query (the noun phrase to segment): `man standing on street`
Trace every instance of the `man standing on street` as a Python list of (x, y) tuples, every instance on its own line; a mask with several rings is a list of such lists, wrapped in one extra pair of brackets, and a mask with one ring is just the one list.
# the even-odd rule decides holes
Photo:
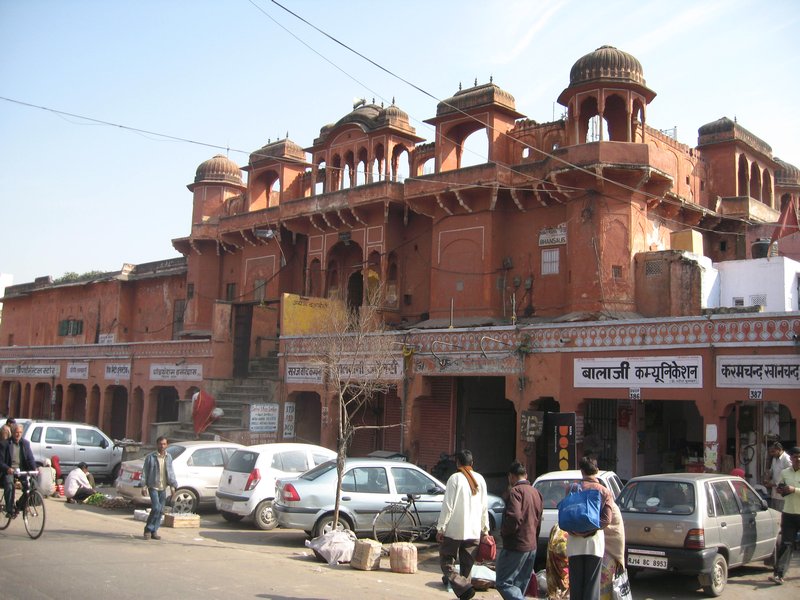
[(596, 476), (598, 472), (597, 466), (591, 459), (584, 457), (579, 462), (579, 467), (583, 476), (581, 483), (582, 489), (595, 489), (600, 492), (602, 499), (600, 515), (600, 529), (592, 532), (568, 532), (567, 550), (569, 569), (570, 600), (600, 600), (601, 571), (602, 559), (605, 552), (605, 535), (603, 529), (609, 525), (613, 516), (613, 506), (615, 502), (612, 494), (599, 480)]
[[(37, 466), (28, 440), (22, 438), (23, 425), (14, 423), (12, 427), (12, 436), (2, 447), (2, 453), (0, 453), (0, 471), (2, 475), (6, 513), (7, 517), (12, 517), (15, 509), (14, 502), (14, 472), (18, 469), (22, 471), (37, 471)], [(21, 485), (26, 485), (24, 479)]]
[(775, 563), (773, 575), (770, 579), (777, 585), (783, 584), (786, 573), (791, 562), (795, 540), (800, 527), (800, 447), (793, 447), (790, 451), (791, 466), (782, 471), (780, 481), (776, 489), (785, 501), (781, 518), (781, 542)]
[(769, 472), (764, 476), (764, 485), (771, 490), (770, 506), (775, 509), (781, 511), (783, 510), (784, 500), (777, 490), (777, 486), (781, 479), (781, 472), (791, 466), (791, 461), (789, 456), (784, 450), (780, 442), (775, 442), (769, 446), (769, 454), (771, 457)]
[(172, 464), (172, 456), (166, 452), (168, 444), (167, 437), (161, 436), (156, 439), (157, 450), (147, 455), (144, 461), (143, 469), (144, 485), (148, 489), (151, 502), (151, 509), (144, 530), (144, 539), (161, 540), (157, 532), (160, 525), (166, 498), (166, 490), (169, 486), (173, 495), (177, 486), (177, 484)]
[[(468, 600), (474, 597), (475, 593), (469, 577), (475, 561), (475, 552), (481, 538), (489, 534), (487, 488), (484, 478), (472, 469), (473, 457), (469, 450), (463, 450), (456, 455), (457, 472), (450, 476), (448, 480), (437, 525), (437, 540), (440, 544), (440, 564), (445, 585), (450, 585), (459, 599)], [(460, 572), (456, 573), (454, 567), (458, 559)]]
[(500, 550), (496, 563), (496, 588), (504, 600), (523, 600), (533, 572), (543, 511), (543, 501), (540, 494), (527, 479), (526, 469), (520, 462), (513, 462), (509, 468), (508, 477), (510, 487), (502, 522), (501, 531), (503, 546)]

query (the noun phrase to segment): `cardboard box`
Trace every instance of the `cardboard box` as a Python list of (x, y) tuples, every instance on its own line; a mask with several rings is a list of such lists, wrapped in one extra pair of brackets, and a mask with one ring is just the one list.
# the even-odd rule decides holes
[(200, 524), (200, 519), (198, 514), (165, 514), (164, 517), (163, 524), (165, 527), (180, 528), (197, 528)]

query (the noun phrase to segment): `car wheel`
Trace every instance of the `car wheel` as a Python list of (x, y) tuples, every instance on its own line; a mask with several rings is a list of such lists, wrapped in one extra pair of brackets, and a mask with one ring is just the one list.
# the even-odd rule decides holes
[(700, 576), (699, 580), (705, 594), (712, 597), (716, 597), (721, 595), (726, 585), (727, 580), (728, 568), (725, 557), (718, 553), (714, 559), (711, 572)]
[(220, 511), (220, 513), (225, 520), (229, 522), (233, 523), (241, 521), (244, 517), (241, 515), (236, 514), (225, 511)]
[(265, 500), (258, 504), (254, 512), (254, 522), (257, 527), (262, 530), (273, 530), (277, 525), (277, 519), (274, 512), (271, 500)]
[[(334, 530), (333, 523), (333, 514), (331, 513), (319, 518), (314, 527), (313, 533), (313, 537), (318, 537), (326, 533)], [(352, 530), (352, 525), (346, 517), (340, 513), (336, 530)]]
[(173, 513), (182, 514), (195, 513), (197, 508), (197, 495), (191, 490), (187, 488), (179, 488), (172, 497), (172, 503)]

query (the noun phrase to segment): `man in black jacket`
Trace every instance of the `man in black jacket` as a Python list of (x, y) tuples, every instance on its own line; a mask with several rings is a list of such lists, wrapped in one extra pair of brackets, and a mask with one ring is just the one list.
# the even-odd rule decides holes
[(2, 448), (0, 455), (0, 470), (2, 474), (6, 515), (10, 517), (14, 516), (14, 471), (18, 469), (22, 471), (37, 471), (37, 466), (29, 442), (22, 438), (23, 428), (22, 424), (14, 424), (12, 431), (12, 436)]
[(500, 532), (503, 543), (496, 562), (496, 588), (504, 600), (519, 600), (523, 599), (533, 571), (543, 510), (543, 501), (540, 494), (527, 479), (526, 467), (518, 462), (513, 462), (509, 468), (508, 477), (510, 486)]

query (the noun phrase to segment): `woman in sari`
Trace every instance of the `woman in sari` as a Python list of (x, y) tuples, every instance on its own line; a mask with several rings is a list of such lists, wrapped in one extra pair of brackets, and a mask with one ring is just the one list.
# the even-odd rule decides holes
[(547, 549), (546, 573), (547, 585), (547, 596), (548, 600), (563, 600), (569, 598), (569, 576), (567, 550), (566, 550), (568, 534), (559, 528), (557, 524), (551, 529)]

